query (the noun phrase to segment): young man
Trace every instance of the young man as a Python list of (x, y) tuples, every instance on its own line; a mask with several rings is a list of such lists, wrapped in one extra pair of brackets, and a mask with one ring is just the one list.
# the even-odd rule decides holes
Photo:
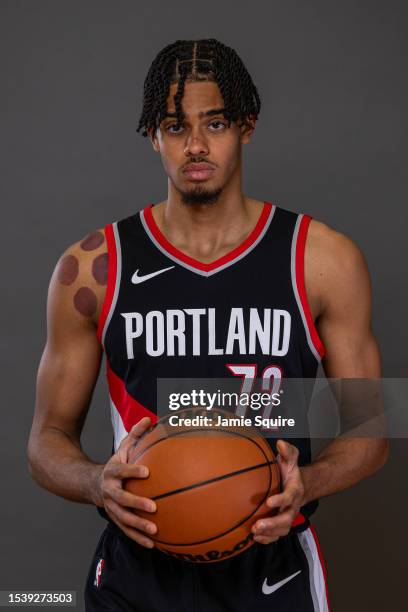
[[(370, 282), (363, 256), (351, 241), (321, 223), (242, 194), (242, 145), (249, 143), (260, 109), (260, 99), (251, 78), (236, 52), (213, 39), (197, 41), (178, 41), (162, 50), (154, 60), (145, 81), (143, 110), (139, 126), (160, 155), (169, 181), (167, 199), (97, 231), (67, 249), (57, 265), (50, 284), (48, 308), (48, 339), (39, 369), (36, 409), (29, 445), (30, 470), (39, 484), (55, 493), (75, 501), (95, 504), (109, 522), (100, 540), (90, 568), (85, 596), (87, 610), (187, 611), (266, 610), (306, 612), (329, 610), (321, 557), (309, 519), (320, 498), (350, 486), (378, 470), (386, 460), (388, 449), (385, 439), (336, 439), (311, 463), (310, 439), (277, 442), (283, 491), (267, 500), (271, 511), (278, 508), (278, 514), (254, 523), (254, 545), (239, 555), (214, 564), (198, 565), (166, 555), (153, 547), (155, 502), (123, 491), (122, 480), (127, 477), (146, 478), (147, 470), (127, 463), (127, 451), (156, 418), (156, 378), (219, 377), (281, 371), (282, 377), (313, 378), (321, 358), (328, 378), (379, 378), (381, 360), (370, 326)], [(105, 350), (114, 435), (114, 454), (105, 466), (93, 463), (82, 451), (79, 439)], [(277, 312), (285, 312), (287, 345), (284, 351), (268, 335)], [(151, 522), (139, 517), (138, 510), (151, 511)]]

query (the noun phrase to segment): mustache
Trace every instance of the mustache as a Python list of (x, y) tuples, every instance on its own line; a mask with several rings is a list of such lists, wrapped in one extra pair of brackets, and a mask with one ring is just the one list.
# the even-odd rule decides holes
[(205, 163), (210, 165), (214, 167), (216, 167), (216, 164), (213, 163), (206, 159), (197, 157), (195, 158), (189, 158), (189, 160), (183, 165), (183, 169), (184, 168), (193, 163), (194, 164)]

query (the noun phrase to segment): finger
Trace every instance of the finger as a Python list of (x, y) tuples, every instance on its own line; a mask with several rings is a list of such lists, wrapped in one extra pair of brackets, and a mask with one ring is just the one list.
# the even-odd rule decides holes
[(118, 521), (114, 515), (109, 515), (113, 521), (127, 536), (141, 545), (148, 548), (154, 548), (154, 542), (149, 538), (145, 536), (140, 532), (132, 528), (126, 526), (122, 524)]
[(130, 464), (118, 462), (115, 461), (108, 464), (105, 470), (105, 478), (111, 478), (121, 480), (128, 478), (145, 478), (149, 476), (149, 471), (147, 467), (139, 464)]
[(124, 526), (132, 528), (152, 535), (157, 532), (157, 526), (152, 522), (139, 516), (134, 513), (123, 508), (112, 499), (105, 502), (105, 507), (109, 515), (112, 516)]
[(252, 532), (258, 535), (270, 535), (274, 534), (277, 530), (284, 529), (290, 529), (293, 522), (294, 516), (293, 510), (289, 510), (272, 518), (258, 520), (252, 527)]
[(277, 538), (285, 536), (289, 533), (290, 529), (290, 525), (283, 527), (274, 529), (274, 530), (269, 531), (265, 531), (261, 533), (258, 533), (254, 534), (254, 539), (258, 537), (273, 538)]
[(278, 536), (274, 537), (256, 536), (254, 536), (253, 540), (261, 544), (269, 544), (274, 542), (278, 540), (279, 538)]
[(295, 505), (297, 501), (301, 499), (301, 493), (296, 487), (288, 486), (281, 494), (277, 494), (267, 498), (266, 503), (269, 509), (284, 509), (290, 506)]
[(277, 509), (286, 504), (287, 504), (288, 498), (287, 494), (288, 493), (284, 492), (282, 493), (270, 496), (266, 501), (266, 505), (267, 505), (269, 509)]
[(118, 525), (127, 536), (139, 544), (147, 548), (153, 548), (155, 543), (151, 539), (146, 537), (138, 531), (134, 529), (123, 526), (119, 524)]
[(150, 417), (143, 417), (139, 422), (132, 427), (127, 436), (128, 440), (134, 443), (150, 428), (152, 422)]
[(119, 457), (121, 462), (127, 462), (128, 458), (128, 453), (131, 448), (136, 444), (139, 439), (149, 428), (151, 424), (151, 420), (150, 417), (143, 417), (138, 423), (133, 426), (126, 437), (122, 441), (118, 448), (117, 453)]
[(112, 488), (110, 489), (106, 489), (107, 496), (108, 496), (120, 505), (120, 506), (148, 512), (156, 512), (157, 507), (154, 501), (148, 498), (142, 497), (123, 490), (123, 489)]

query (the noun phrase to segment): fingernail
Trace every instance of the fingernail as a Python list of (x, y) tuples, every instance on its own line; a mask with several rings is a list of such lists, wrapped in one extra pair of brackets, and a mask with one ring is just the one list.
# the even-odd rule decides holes
[(154, 525), (148, 525), (147, 529), (149, 533), (150, 533), (154, 534), (156, 531), (156, 526)]
[(150, 503), (148, 507), (151, 512), (155, 512), (156, 510), (156, 505), (154, 503)]
[(143, 467), (141, 470), (142, 477), (143, 476), (148, 476), (148, 469), (147, 467)]

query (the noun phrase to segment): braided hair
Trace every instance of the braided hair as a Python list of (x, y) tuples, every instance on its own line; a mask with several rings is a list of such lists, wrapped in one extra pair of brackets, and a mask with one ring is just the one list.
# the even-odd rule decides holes
[(200, 40), (178, 40), (162, 49), (152, 63), (145, 80), (144, 84), (143, 107), (137, 130), (147, 137), (149, 129), (155, 132), (167, 114), (167, 100), (171, 85), (177, 82), (177, 89), (174, 98), (177, 126), (179, 128), (184, 118), (181, 104), (186, 81), (212, 81), (218, 84), (224, 103), (224, 115), (229, 125), (239, 120), (249, 127), (249, 117), (257, 119), (261, 105), (259, 94), (245, 66), (235, 50), (214, 39), (204, 39)]

